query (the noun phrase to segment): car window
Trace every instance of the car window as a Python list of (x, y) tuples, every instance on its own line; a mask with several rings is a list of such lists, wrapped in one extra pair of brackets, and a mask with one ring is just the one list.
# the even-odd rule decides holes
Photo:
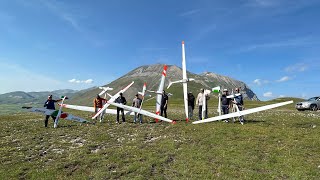
[(313, 98), (308, 99), (308, 101), (316, 101), (317, 99), (317, 97), (313, 97)]

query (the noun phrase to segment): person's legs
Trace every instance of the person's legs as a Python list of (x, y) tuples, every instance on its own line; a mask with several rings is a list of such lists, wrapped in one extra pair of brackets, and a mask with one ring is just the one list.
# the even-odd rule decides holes
[(209, 118), (208, 117), (208, 107), (206, 105), (205, 110), (205, 119)]
[(140, 124), (142, 124), (143, 119), (143, 115), (141, 114), (139, 114)]
[(160, 106), (160, 116), (163, 116), (164, 106)]
[(193, 110), (191, 106), (188, 106), (188, 118), (191, 119), (193, 115)]
[(167, 118), (167, 106), (166, 108), (165, 106), (164, 111), (165, 118)]
[(45, 120), (45, 127), (49, 126), (48, 125), (48, 122), (50, 115), (46, 115), (44, 122)]
[[(227, 114), (228, 114), (228, 106), (226, 105), (222, 105), (222, 111), (224, 115)], [(227, 118), (225, 121), (225, 122), (229, 122)]]
[(101, 112), (100, 117), (100, 121), (101, 123), (104, 118), (105, 112), (105, 111), (104, 111), (102, 112)]
[(119, 114), (120, 108), (117, 107), (117, 117), (116, 122), (119, 123)]
[(134, 113), (134, 123), (136, 123), (137, 113)]
[(125, 122), (125, 120), (124, 109), (121, 109), (122, 119), (123, 122)]
[(202, 120), (202, 105), (199, 105), (199, 120)]
[[(238, 118), (240, 119), (240, 123), (243, 124), (244, 122), (244, 118), (245, 117), (241, 116)], [(243, 110), (243, 106), (239, 105), (238, 107), (240, 112), (241, 111)]]

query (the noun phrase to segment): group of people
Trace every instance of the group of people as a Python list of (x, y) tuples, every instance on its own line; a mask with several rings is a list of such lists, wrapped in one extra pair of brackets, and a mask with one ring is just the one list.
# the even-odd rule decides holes
[[(202, 120), (203, 112), (204, 107), (204, 119), (208, 118), (208, 108), (207, 103), (203, 104), (205, 98), (206, 103), (210, 99), (209, 95), (204, 92), (204, 89), (200, 89), (200, 91), (196, 99), (192, 93), (193, 92), (188, 92), (188, 112), (189, 112), (188, 116), (191, 120), (193, 117), (193, 112), (195, 108), (195, 103), (199, 109), (199, 120)], [(230, 108), (234, 112), (238, 110), (243, 111), (243, 98), (241, 94), (232, 98), (227, 97), (229, 94), (227, 89), (224, 89), (221, 98), (221, 107), (223, 114), (228, 114)], [(164, 90), (162, 93), (162, 97), (160, 105), (160, 115), (167, 118), (167, 108), (169, 99), (167, 94)], [(107, 101), (107, 100), (101, 97), (98, 93), (96, 97), (93, 101), (94, 108), (96, 113), (100, 110)], [(44, 105), (47, 109), (55, 110), (55, 102), (58, 102), (62, 100), (53, 100), (51, 95), (49, 95), (47, 100)], [(142, 98), (137, 93), (134, 98), (132, 103), (132, 107), (141, 108), (142, 102)], [(116, 123), (120, 123), (119, 119), (121, 112), (122, 122), (125, 123), (125, 118), (124, 109), (117, 107), (117, 114)], [(120, 95), (114, 102), (125, 105), (127, 104), (126, 99), (121, 92)], [(138, 117), (140, 125), (142, 124), (143, 118), (142, 114), (136, 113), (134, 115), (134, 123), (136, 123)], [(47, 127), (50, 115), (46, 115), (45, 120), (45, 127)], [(104, 117), (104, 112), (101, 113), (99, 118), (101, 122)], [(240, 117), (240, 121), (242, 124), (244, 120), (242, 116)], [(239, 88), (235, 88), (236, 93), (239, 93)], [(53, 120), (57, 117), (51, 116)], [(229, 119), (226, 119), (225, 122), (229, 122)]]
[[(167, 119), (167, 110), (168, 100), (168, 96), (164, 90), (162, 93), (162, 96), (160, 108), (160, 115), (166, 117)], [(101, 109), (107, 100), (103, 98), (102, 99), (99, 95), (99, 93), (95, 99), (94, 99), (93, 103), (95, 111), (96, 114), (100, 108)], [(142, 98), (138, 95), (140, 94), (136, 94), (135, 97), (132, 102), (132, 107), (139, 108), (141, 108), (142, 102)], [(122, 122), (124, 123), (126, 122), (125, 119), (124, 109), (122, 108), (117, 107), (117, 116), (116, 123), (119, 124), (120, 122), (119, 117), (120, 119), (120, 112), (121, 114)], [(126, 98), (124, 97), (122, 93), (120, 93), (120, 95), (115, 101), (115, 103), (117, 103), (125, 105), (127, 104)], [(139, 123), (142, 124), (143, 120), (143, 115), (135, 112), (134, 117), (134, 123), (138, 122), (137, 121), (137, 117), (139, 119)], [(104, 112), (103, 111), (100, 115), (100, 122), (101, 122), (104, 116)]]
[[(233, 97), (234, 98), (228, 98), (229, 94), (228, 90), (226, 89), (223, 90), (223, 93), (221, 97), (221, 107), (223, 114), (228, 114), (230, 109), (232, 108), (232, 112), (242, 111), (244, 108), (243, 98), (242, 94), (238, 94), (240, 93), (240, 89), (238, 88), (236, 88), (235, 91), (238, 95)], [(244, 120), (243, 116), (240, 116), (239, 119), (241, 124), (243, 124)], [(229, 119), (226, 119), (225, 122), (229, 122)], [(233, 118), (233, 122), (235, 121)]]
[[(204, 89), (200, 89), (200, 91), (196, 99), (195, 98), (191, 91), (188, 94), (188, 116), (191, 120), (193, 117), (193, 111), (195, 107), (195, 102), (199, 109), (199, 113), (198, 116), (199, 120), (202, 120), (203, 112), (203, 108), (205, 108), (204, 110), (205, 114), (204, 112), (205, 119), (208, 118), (208, 108), (207, 103), (203, 104), (204, 100), (204, 97), (206, 102), (210, 99), (209, 95), (204, 92)], [(224, 114), (228, 114), (229, 113), (229, 109), (232, 109), (232, 112), (236, 112), (238, 110), (242, 111), (244, 109), (243, 102), (243, 97), (241, 93), (239, 88), (235, 88), (235, 91), (238, 95), (232, 98), (228, 98), (229, 94), (228, 90), (224, 88), (223, 93), (221, 97), (220, 96), (222, 113)], [(243, 116), (240, 116), (240, 123), (244, 123), (244, 119)], [(229, 119), (226, 119), (225, 122), (229, 122)]]

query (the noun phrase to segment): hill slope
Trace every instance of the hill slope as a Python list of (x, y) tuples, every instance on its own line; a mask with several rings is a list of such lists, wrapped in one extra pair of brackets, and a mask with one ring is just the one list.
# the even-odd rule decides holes
[[(136, 93), (141, 90), (145, 81), (147, 84), (147, 90), (157, 90), (160, 82), (161, 75), (163, 68), (164, 64), (157, 64), (153, 65), (147, 65), (139, 67), (129, 72), (123, 76), (112, 82), (106, 85), (115, 89), (109, 93), (114, 94), (133, 81), (135, 82), (132, 86), (124, 95), (128, 101), (131, 101)], [(226, 76), (224, 76), (208, 72), (198, 75), (187, 71), (188, 78), (194, 78), (196, 81), (188, 83), (188, 91), (191, 91), (196, 96), (201, 88), (211, 89), (213, 87), (218, 86), (222, 86), (222, 88), (233, 89), (237, 87), (241, 87), (243, 95), (247, 99), (254, 100), (258, 100), (258, 99), (254, 92), (244, 83)], [(171, 86), (168, 90), (166, 88), (170, 81), (181, 80), (182, 78), (182, 69), (174, 65), (168, 65), (167, 76), (165, 83), (165, 90), (175, 95), (171, 98), (178, 99), (183, 99), (182, 84), (175, 84)], [(76, 93), (70, 102), (84, 105), (90, 105), (95, 96), (101, 91), (97, 88), (83, 93)]]

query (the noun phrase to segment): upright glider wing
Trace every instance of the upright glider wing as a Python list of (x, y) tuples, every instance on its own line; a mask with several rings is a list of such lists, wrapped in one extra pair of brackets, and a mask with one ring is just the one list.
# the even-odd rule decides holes
[[(60, 106), (59, 110), (54, 123), (54, 128), (56, 128), (58, 124), (58, 121), (60, 117), (62, 109), (62, 106)], [(68, 99), (66, 98), (68, 97), (64, 96), (63, 95), (61, 104), (63, 104), (65, 99)]]
[(245, 115), (262, 111), (278, 107), (286, 105), (293, 103), (293, 101), (287, 101), (285, 102), (284, 102), (268, 105), (260, 107), (250, 109), (242, 111), (240, 111), (224, 115), (219, 116), (206, 119), (193, 122), (193, 124), (197, 124), (202, 123), (211, 122), (220, 120), (225, 119), (236, 117), (242, 116)]
[[(134, 84), (134, 81), (132, 81), (132, 83), (131, 83), (123, 89), (121, 90), (116, 94), (110, 98), (111, 99), (107, 101), (109, 102), (114, 102), (120, 95), (120, 93), (123, 93), (133, 85), (131, 84)], [(102, 112), (108, 108), (110, 104), (108, 103), (107, 103), (102, 107), (104, 108), (102, 108), (91, 118), (94, 119), (99, 116)]]
[(182, 41), (182, 65), (183, 79), (178, 81), (170, 82), (167, 88), (167, 89), (170, 88), (171, 85), (177, 83), (183, 83), (183, 87), (184, 103), (186, 117), (186, 121), (190, 120), (189, 119), (188, 109), (188, 105), (187, 86), (187, 82), (196, 80), (192, 78), (187, 78), (186, 63), (185, 56), (185, 52), (184, 41)]
[[(141, 106), (140, 104), (140, 109), (141, 110), (144, 100), (144, 98), (146, 90), (146, 83), (144, 83), (143, 87), (142, 92), (139, 92), (139, 93), (142, 97)], [(139, 112), (138, 114), (140, 114), (140, 111)]]
[[(158, 88), (157, 92), (154, 92), (157, 94), (156, 103), (156, 115), (159, 115), (160, 113), (160, 109), (162, 97), (162, 93), (164, 88), (165, 79), (167, 74), (167, 65), (164, 65), (161, 78), (161, 81)], [(156, 122), (158, 122), (158, 118), (155, 118)], [(148, 91), (151, 92), (153, 91)]]

